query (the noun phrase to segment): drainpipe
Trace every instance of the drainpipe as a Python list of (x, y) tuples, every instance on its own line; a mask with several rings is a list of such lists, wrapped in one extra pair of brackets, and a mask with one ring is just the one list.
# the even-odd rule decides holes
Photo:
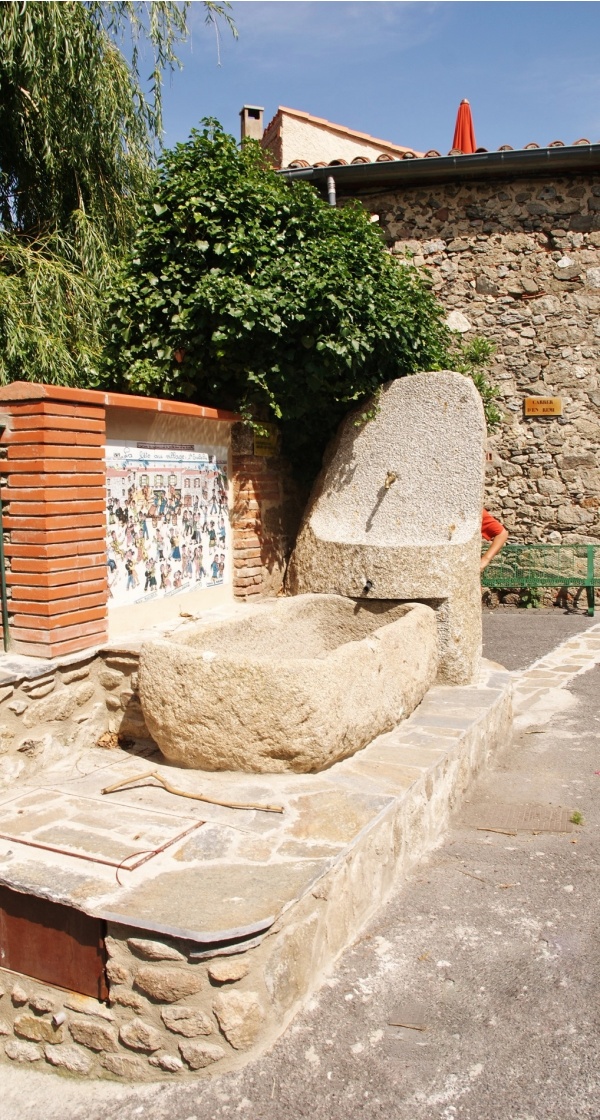
[[(3, 518), (1, 494), (0, 495), (0, 589), (4, 652), (8, 652), (9, 646), (8, 598), (7, 590), (4, 545), (4, 539)], [(0, 439), (6, 428), (6, 424), (0, 424)]]
[(328, 199), (329, 205), (335, 207), (337, 203), (336, 202), (336, 186), (334, 177), (330, 175), (327, 178), (327, 187)]

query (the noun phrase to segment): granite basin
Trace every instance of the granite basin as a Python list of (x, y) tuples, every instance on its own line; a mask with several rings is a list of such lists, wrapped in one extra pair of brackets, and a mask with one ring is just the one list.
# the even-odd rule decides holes
[(249, 606), (246, 617), (190, 628), (179, 638), (155, 640), (142, 646), (139, 670), (139, 695), (147, 727), (164, 756), (183, 768), (261, 772), (319, 772), (354, 753), (410, 715), (436, 678), (438, 666), (438, 638), (434, 611), (424, 604), (355, 600), (335, 595), (306, 594)]

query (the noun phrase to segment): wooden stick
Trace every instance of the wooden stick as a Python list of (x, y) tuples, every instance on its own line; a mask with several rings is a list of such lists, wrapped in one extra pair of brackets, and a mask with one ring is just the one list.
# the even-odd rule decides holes
[(428, 1029), (426, 1025), (421, 1025), (409, 1023), (401, 1022), (389, 1022), (388, 1025), (398, 1027), (424, 1032)]
[(147, 772), (124, 780), (101, 790), (101, 794), (109, 794), (137, 782), (152, 778), (156, 779), (166, 791), (178, 796), (184, 797), (219, 806), (236, 809), (283, 813), (284, 807), (269, 805), (245, 804), (218, 800), (200, 794), (196, 794), (181, 790), (173, 786), (157, 772)]
[(505, 835), (514, 837), (519, 834), (515, 831), (511, 831), (503, 829), (484, 826), (477, 826), (477, 831), (485, 831)]

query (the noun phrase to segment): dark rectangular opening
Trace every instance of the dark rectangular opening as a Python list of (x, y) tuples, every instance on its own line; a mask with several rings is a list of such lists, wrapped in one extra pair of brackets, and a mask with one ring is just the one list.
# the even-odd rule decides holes
[(0, 887), (0, 966), (53, 985), (101, 1000), (108, 999), (108, 989), (105, 971), (105, 923), (67, 906)]

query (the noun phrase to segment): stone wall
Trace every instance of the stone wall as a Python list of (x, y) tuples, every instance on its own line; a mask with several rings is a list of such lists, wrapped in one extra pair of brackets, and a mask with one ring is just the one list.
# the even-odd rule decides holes
[[(288, 813), (286, 843), (312, 836), (327, 848), (335, 838), (347, 841), (320, 875), (308, 880), (306, 889), (282, 910), (266, 932), (236, 944), (193, 942), (107, 921), (106, 936), (108, 998), (105, 1002), (0, 968), (0, 1059), (81, 1076), (145, 1081), (229, 1073), (262, 1054), (287, 1026), (303, 999), (319, 987), (327, 970), (402, 878), (438, 842), (448, 823), (449, 815), (489, 756), (511, 734), (511, 701), (509, 675), (489, 669), (476, 689), (434, 689), (426, 699), (427, 711), (375, 741), (356, 758), (341, 763), (341, 789), (367, 784), (368, 815), (357, 818), (352, 808), (349, 823), (332, 811), (330, 795), (315, 815), (317, 831), (306, 832), (310, 817)], [(245, 835), (244, 876), (250, 876), (270, 857), (272, 837)], [(57, 686), (56, 695), (97, 679), (95, 673), (123, 673), (107, 693), (125, 698), (125, 666), (91, 664), (89, 675)], [(205, 858), (217, 864), (227, 847), (208, 846)], [(228, 866), (225, 860), (217, 889), (222, 893)], [(389, 759), (406, 749), (409, 755), (398, 765)]]
[(303, 510), (304, 498), (293, 478), (289, 464), (278, 454), (271, 456), (254, 455), (254, 435), (251, 426), (239, 423), (232, 426), (232, 465), (233, 499), (231, 518), (233, 533), (233, 588), (236, 599), (246, 599), (262, 595), (276, 595), (281, 591), (288, 558), (294, 543)]
[(20, 777), (26, 778), (56, 760), (97, 745), (109, 748), (117, 745), (119, 738), (144, 741), (149, 739), (137, 695), (138, 653), (111, 648), (106, 650), (40, 664), (26, 672), (4, 673), (0, 688), (0, 788)]
[[(499, 403), (505, 416), (501, 431), (488, 440), (493, 459), (488, 468), (486, 505), (505, 522), (514, 541), (595, 542), (600, 538), (600, 383), (600, 176), (589, 175), (550, 180), (521, 178), (508, 181), (452, 182), (361, 196), (368, 209), (379, 214), (381, 228), (394, 255), (413, 254), (413, 262), (430, 270), (434, 291), (449, 313), (450, 323), (467, 341), (480, 334), (498, 346), (489, 371), (501, 394)], [(557, 419), (523, 418), (523, 396), (560, 396), (565, 412)]]

